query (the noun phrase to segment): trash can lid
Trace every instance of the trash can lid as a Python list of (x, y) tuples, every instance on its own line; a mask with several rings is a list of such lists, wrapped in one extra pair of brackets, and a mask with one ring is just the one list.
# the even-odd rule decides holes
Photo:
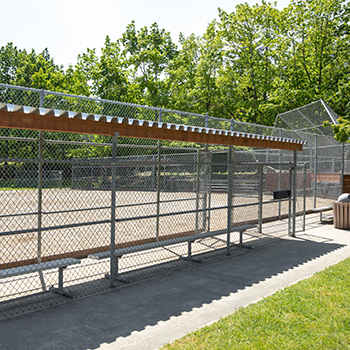
[(344, 193), (339, 196), (337, 201), (340, 202), (350, 202), (350, 194), (348, 193)]

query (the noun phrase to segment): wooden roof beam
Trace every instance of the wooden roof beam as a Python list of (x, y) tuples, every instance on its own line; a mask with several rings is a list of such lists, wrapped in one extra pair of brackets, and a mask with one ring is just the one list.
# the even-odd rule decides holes
[(235, 132), (229, 132), (220, 130), (170, 124), (124, 119), (116, 117), (109, 117), (109, 122), (106, 116), (95, 116), (91, 115), (84, 120), (81, 113), (73, 113), (65, 111), (58, 111), (33, 108), (26, 112), (24, 106), (16, 106), (10, 110), (6, 104), (0, 104), (0, 127), (7, 128), (38, 130), (86, 134), (113, 135), (118, 132), (120, 136), (127, 137), (131, 137), (188, 142), (206, 144), (231, 145), (242, 146), (256, 148), (264, 148), (301, 151), (304, 143), (303, 141), (267, 136)]

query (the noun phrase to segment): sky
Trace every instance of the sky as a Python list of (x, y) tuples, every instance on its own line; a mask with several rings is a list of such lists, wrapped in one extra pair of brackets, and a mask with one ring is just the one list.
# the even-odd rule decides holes
[[(98, 55), (107, 35), (114, 41), (121, 37), (128, 24), (135, 20), (136, 30), (156, 22), (160, 28), (170, 32), (174, 42), (177, 43), (180, 31), (187, 37), (191, 34), (202, 35), (205, 31), (208, 23), (218, 18), (218, 7), (229, 13), (234, 11), (236, 5), (245, 2), (251, 5), (262, 2), (259, 0), (139, 0), (42, 0), (2, 0), (1, 8), (2, 12), (0, 36), (0, 47), (12, 42), (19, 49), (25, 49), (30, 52), (33, 47), (38, 54), (47, 47), (56, 64), (63, 65), (65, 69), (71, 64), (75, 64), (79, 53), (86, 52), (87, 48), (96, 48)], [(281, 10), (289, 4), (289, 0), (277, 0), (277, 8)]]

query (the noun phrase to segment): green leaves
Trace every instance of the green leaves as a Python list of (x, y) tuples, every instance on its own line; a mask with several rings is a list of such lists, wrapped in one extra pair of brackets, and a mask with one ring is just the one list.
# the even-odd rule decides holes
[[(276, 115), (322, 98), (343, 117), (350, 115), (349, 97), (350, 93), (350, 39), (350, 4), (343, 0), (292, 0), (291, 4), (280, 12), (274, 4), (266, 2), (252, 6), (246, 3), (239, 4), (231, 14), (219, 9), (219, 20), (209, 23), (203, 35), (180, 35), (177, 47), (167, 30), (158, 27), (157, 23), (138, 29), (134, 21), (129, 24), (120, 38), (114, 41), (107, 35), (102, 50), (90, 49), (78, 56), (76, 64), (65, 71), (54, 63), (47, 49), (39, 54), (17, 49), (11, 42), (0, 48), (0, 82), (115, 100), (203, 114), (207, 113), (211, 116), (269, 125), (273, 124)], [(334, 129), (338, 134), (346, 130), (342, 127)]]
[[(132, 90), (136, 86), (141, 94), (143, 103), (153, 106), (165, 107), (168, 103), (169, 85), (166, 78), (167, 74), (167, 70), (169, 63), (177, 54), (177, 47), (172, 41), (170, 34), (163, 29), (159, 29), (157, 23), (153, 23), (150, 28), (144, 27), (137, 31), (134, 20), (127, 28), (126, 32), (123, 35), (121, 41), (124, 47), (124, 54), (126, 58), (126, 65), (130, 68), (131, 72), (130, 76), (131, 80)], [(136, 102), (140, 103), (138, 98)]]

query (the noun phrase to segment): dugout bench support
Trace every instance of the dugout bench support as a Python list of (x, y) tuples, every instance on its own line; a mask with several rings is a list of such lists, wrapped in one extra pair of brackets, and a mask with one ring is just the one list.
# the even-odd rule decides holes
[(82, 262), (78, 259), (70, 258), (64, 259), (44, 262), (28, 265), (10, 268), (8, 269), (0, 270), (0, 279), (4, 278), (8, 278), (16, 276), (38, 272), (40, 273), (43, 271), (58, 268), (58, 288), (52, 287), (48, 290), (66, 297), (72, 297), (72, 293), (63, 289), (63, 270), (67, 268), (67, 267), (71, 265), (79, 264)]
[[(227, 229), (220, 230), (209, 232), (204, 232), (197, 234), (179, 237), (173, 239), (161, 240), (150, 243), (135, 245), (117, 249), (114, 250), (114, 255), (111, 255), (111, 251), (107, 251), (89, 255), (88, 258), (98, 260), (110, 258), (114, 266), (114, 274), (113, 281), (119, 281), (124, 283), (128, 283), (127, 279), (123, 278), (119, 275), (118, 266), (119, 259), (124, 255), (157, 248), (163, 248), (170, 245), (188, 242), (188, 257), (180, 257), (180, 259), (185, 259), (194, 262), (201, 262), (201, 260), (193, 257), (191, 244), (197, 240), (226, 234), (227, 233)], [(248, 224), (244, 225), (236, 226), (231, 227), (230, 232), (239, 232), (240, 236), (238, 244), (233, 244), (234, 247), (245, 248), (252, 248), (249, 246), (243, 244), (243, 235), (246, 230), (256, 228), (258, 227), (253, 224)], [(230, 235), (228, 235), (228, 243), (231, 247)], [(106, 278), (111, 278), (111, 274), (105, 274)]]

